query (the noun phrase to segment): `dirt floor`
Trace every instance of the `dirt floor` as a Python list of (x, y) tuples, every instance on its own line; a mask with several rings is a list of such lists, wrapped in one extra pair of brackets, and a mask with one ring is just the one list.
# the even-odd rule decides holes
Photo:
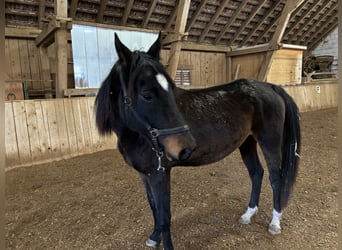
[[(238, 220), (247, 207), (250, 189), (249, 177), (237, 151), (221, 161), (203, 168), (175, 168), (172, 173), (172, 232), (175, 249), (264, 249), (337, 249), (337, 185), (338, 181), (337, 160), (337, 108), (322, 111), (302, 113), (302, 157), (298, 178), (290, 204), (284, 212), (282, 222), (283, 234), (273, 237), (266, 231), (272, 214), (272, 199), (267, 170), (264, 179), (259, 211), (250, 225), (239, 225)], [(144, 243), (152, 229), (152, 215), (146, 199), (144, 188), (138, 174), (126, 165), (117, 151), (111, 150), (56, 162), (8, 171), (6, 175), (6, 192), (7, 198), (6, 221), (6, 249), (148, 249)]]

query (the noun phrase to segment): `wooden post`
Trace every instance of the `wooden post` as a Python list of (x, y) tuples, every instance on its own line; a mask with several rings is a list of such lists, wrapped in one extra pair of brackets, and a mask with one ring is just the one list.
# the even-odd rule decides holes
[(55, 36), (56, 60), (57, 60), (56, 65), (56, 98), (63, 98), (64, 96), (64, 90), (67, 89), (67, 38), (68, 34), (66, 29), (60, 29), (55, 32)]
[(272, 48), (272, 51), (268, 51), (265, 56), (265, 60), (260, 69), (258, 77), (258, 80), (264, 81), (267, 79), (267, 75), (271, 65), (276, 49), (278, 49), (281, 43), (282, 38), (289, 20), (292, 12), (301, 5), (304, 1), (305, 0), (287, 0), (286, 3), (281, 15), (278, 20), (276, 27), (277, 27), (273, 35), (272, 39), (270, 43)]
[[(180, 0), (178, 5), (177, 16), (175, 26), (175, 32), (183, 36), (185, 31), (186, 23), (190, 6), (190, 0)], [(177, 68), (179, 61), (180, 53), (182, 46), (182, 42), (183, 41), (179, 40), (171, 44), (170, 54), (168, 62), (167, 72), (169, 73), (170, 77), (174, 79), (176, 75)]]
[[(64, 92), (63, 94), (64, 89), (67, 89), (67, 34), (68, 36), (66, 27), (58, 29), (55, 33), (56, 56), (56, 98), (60, 98), (64, 97)], [(67, 14), (68, 7), (67, 0), (55, 0), (55, 10), (56, 18), (67, 18)]]

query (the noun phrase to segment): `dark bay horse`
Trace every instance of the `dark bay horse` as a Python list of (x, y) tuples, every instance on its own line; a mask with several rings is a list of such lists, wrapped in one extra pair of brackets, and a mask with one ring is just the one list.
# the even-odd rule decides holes
[(245, 79), (238, 80), (222, 85), (203, 89), (187, 90), (176, 87), (160, 62), (161, 34), (147, 52), (136, 51), (132, 52), (115, 36), (115, 45), (119, 58), (103, 83), (96, 98), (96, 123), (100, 134), (115, 133), (118, 139), (118, 148), (127, 163), (138, 171), (146, 188), (147, 196), (154, 218), (154, 230), (146, 242), (147, 246), (156, 247), (163, 241), (163, 249), (173, 249), (170, 230), (171, 217), (170, 206), (170, 174), (173, 166), (199, 166), (219, 161), (239, 147), (243, 161), (247, 167), (252, 184), (251, 195), (247, 209), (240, 219), (240, 223), (248, 224), (258, 208), (261, 186), (264, 172), (257, 153), (257, 143), (259, 144), (268, 167), (270, 181), (273, 191), (273, 211), (268, 230), (273, 235), (281, 233), (280, 221), (282, 213), (288, 202), (296, 178), (300, 148), (300, 132), (299, 111), (294, 101), (281, 87), (268, 83)]

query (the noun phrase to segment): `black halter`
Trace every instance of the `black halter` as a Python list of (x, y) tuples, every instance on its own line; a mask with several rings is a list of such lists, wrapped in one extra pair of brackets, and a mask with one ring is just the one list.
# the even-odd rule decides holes
[[(181, 133), (189, 131), (189, 129), (188, 125), (185, 125), (172, 128), (162, 129), (153, 128), (149, 123), (138, 114), (132, 105), (132, 101), (131, 97), (128, 96), (127, 91), (123, 77), (122, 73), (120, 73), (120, 82), (123, 95), (123, 99), (125, 106), (126, 109), (130, 110), (130, 111), (134, 116), (138, 122), (146, 128), (149, 133), (152, 143), (152, 150), (155, 152), (158, 159), (158, 166), (157, 170), (160, 171), (160, 170), (165, 171), (165, 169), (161, 164), (161, 158), (162, 158), (164, 154), (162, 148), (159, 143), (158, 138), (159, 136), (163, 136), (173, 134)], [(154, 69), (156, 68), (151, 65)]]

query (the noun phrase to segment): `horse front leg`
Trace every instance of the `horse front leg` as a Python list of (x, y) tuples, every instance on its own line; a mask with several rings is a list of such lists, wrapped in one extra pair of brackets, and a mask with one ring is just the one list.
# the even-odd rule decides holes
[(152, 233), (149, 237), (146, 242), (146, 245), (149, 247), (157, 248), (160, 244), (161, 240), (161, 231), (157, 229), (157, 213), (155, 200), (153, 195), (151, 187), (147, 176), (143, 174), (141, 174), (141, 177), (144, 184), (148, 200), (149, 204), (153, 214), (154, 224), (154, 229)]
[(155, 223), (154, 230), (145, 244), (152, 247), (157, 247), (160, 243), (160, 235), (162, 235), (163, 245), (165, 250), (172, 250), (173, 246), (171, 238), (170, 226), (171, 222), (170, 197), (170, 169), (166, 169), (165, 171), (158, 171), (148, 176), (143, 174), (143, 179), (147, 193), (148, 199), (152, 210)]

